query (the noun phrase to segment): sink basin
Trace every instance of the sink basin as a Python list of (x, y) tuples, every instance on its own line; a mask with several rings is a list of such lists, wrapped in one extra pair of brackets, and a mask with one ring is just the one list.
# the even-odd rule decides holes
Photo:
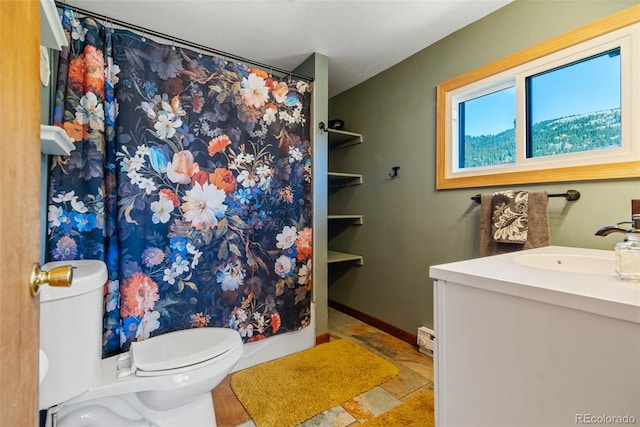
[(541, 253), (539, 254), (529, 254), (516, 256), (515, 261), (519, 264), (531, 267), (547, 270), (576, 273), (598, 274), (603, 275), (615, 275), (615, 270), (614, 259), (607, 257), (585, 255), (567, 254), (560, 253), (556, 254), (552, 253)]
[(39, 353), (39, 383), (41, 384), (46, 375), (48, 371), (49, 365), (49, 363), (47, 355), (40, 348)]

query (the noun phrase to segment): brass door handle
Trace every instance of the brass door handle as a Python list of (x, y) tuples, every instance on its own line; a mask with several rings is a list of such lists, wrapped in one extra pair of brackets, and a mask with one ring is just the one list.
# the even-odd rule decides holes
[(48, 271), (41, 270), (39, 263), (33, 263), (29, 279), (31, 294), (34, 296), (38, 294), (40, 286), (46, 285), (60, 287), (67, 287), (71, 286), (73, 275), (73, 268), (71, 265), (67, 265), (56, 267)]

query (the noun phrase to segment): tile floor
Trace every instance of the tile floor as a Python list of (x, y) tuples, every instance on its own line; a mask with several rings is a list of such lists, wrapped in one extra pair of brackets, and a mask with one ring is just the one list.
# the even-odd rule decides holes
[[(329, 308), (329, 332), (332, 339), (337, 338), (350, 339), (398, 366), (399, 370), (398, 376), (358, 396), (305, 421), (297, 427), (341, 427), (358, 426), (367, 420), (387, 411), (416, 394), (433, 388), (433, 363), (432, 358), (419, 352), (416, 346), (411, 345), (373, 327), (336, 310)], [(254, 422), (234, 394), (230, 386), (230, 375), (212, 392), (218, 427), (255, 427)]]

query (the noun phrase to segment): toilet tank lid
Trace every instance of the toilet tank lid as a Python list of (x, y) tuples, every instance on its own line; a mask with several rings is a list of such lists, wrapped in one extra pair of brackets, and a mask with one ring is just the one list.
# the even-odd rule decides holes
[(107, 280), (108, 276), (106, 266), (104, 262), (97, 260), (70, 260), (68, 261), (61, 261), (49, 262), (42, 267), (42, 271), (48, 271), (56, 267), (67, 265), (73, 265), (73, 270), (72, 283), (70, 287), (53, 287), (45, 285), (40, 288), (40, 301), (43, 302), (67, 298), (84, 294), (103, 287)]

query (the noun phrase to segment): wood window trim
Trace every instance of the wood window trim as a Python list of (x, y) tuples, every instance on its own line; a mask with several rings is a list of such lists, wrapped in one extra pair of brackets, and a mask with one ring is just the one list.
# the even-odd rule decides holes
[(480, 80), (603, 35), (631, 25), (640, 22), (640, 5), (636, 5), (521, 51), (468, 72), (437, 85), (436, 92), (437, 101), (436, 170), (436, 190), (447, 189), (537, 183), (628, 178), (640, 177), (640, 161), (633, 161), (591, 165), (550, 168), (539, 170), (504, 172), (477, 176), (447, 177), (447, 165), (451, 164), (449, 145), (450, 140), (449, 129), (451, 98), (451, 91)]

